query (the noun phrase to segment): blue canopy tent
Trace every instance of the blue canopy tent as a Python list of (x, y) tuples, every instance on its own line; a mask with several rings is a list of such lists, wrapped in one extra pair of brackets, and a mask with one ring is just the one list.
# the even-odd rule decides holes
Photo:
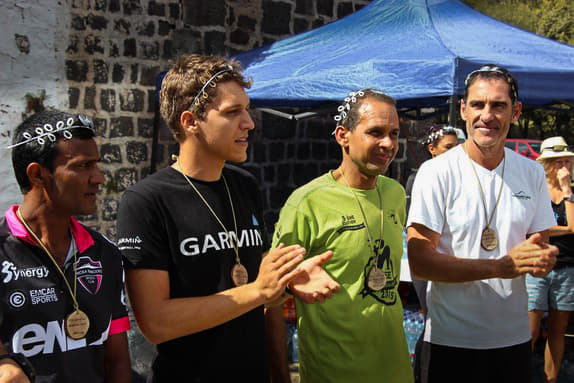
[(540, 105), (558, 102), (574, 105), (574, 48), (503, 23), (480, 13), (457, 0), (375, 0), (364, 8), (340, 20), (324, 26), (235, 56), (243, 65), (246, 74), (254, 79), (253, 86), (248, 92), (253, 105), (259, 107), (315, 107), (342, 100), (350, 91), (366, 87), (377, 88), (396, 98), (400, 107), (445, 105), (451, 96), (463, 96), (465, 78), (468, 73), (485, 63), (496, 63), (509, 69), (519, 81), (519, 100), (528, 105)]

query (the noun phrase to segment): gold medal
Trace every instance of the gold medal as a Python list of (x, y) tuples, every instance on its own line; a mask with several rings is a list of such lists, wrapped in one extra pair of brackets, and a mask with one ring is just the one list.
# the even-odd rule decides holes
[(474, 174), (478, 184), (486, 221), (486, 228), (482, 231), (481, 240), (481, 246), (484, 250), (489, 251), (495, 250), (498, 246), (498, 241), (496, 231), (490, 228), (502, 193), (504, 183), (505, 161), (506, 158), (504, 154), (503, 160), (501, 180), (500, 186), (492, 212), (489, 219), (486, 204), (485, 197), (479, 177), (477, 173), (473, 162), (469, 155), (466, 146), (463, 146), (466, 152)]
[(483, 230), (481, 238), (481, 244), (482, 248), (488, 251), (491, 251), (497, 248), (498, 244), (497, 236), (495, 231), (488, 227)]
[(375, 265), (371, 269), (368, 275), (367, 284), (370, 289), (374, 291), (378, 291), (384, 288), (387, 282), (386, 277), (384, 272)]
[(237, 263), (232, 267), (231, 272), (231, 277), (233, 282), (235, 286), (240, 286), (245, 285), (248, 281), (248, 273), (245, 267), (240, 263)]
[(89, 318), (84, 312), (79, 309), (78, 308), (66, 317), (65, 324), (65, 328), (67, 335), (71, 338), (76, 340), (84, 338), (88, 332), (90, 324)]
[[(240, 262), (240, 260), (237, 239), (232, 242), (235, 255), (235, 263), (231, 270), (231, 278), (235, 286), (240, 286), (245, 285), (248, 281), (248, 274), (247, 270)], [(176, 161), (175, 166), (176, 164), (178, 170), (197, 194), (223, 229), (225, 233), (229, 233), (226, 227), (207, 201), (196, 187), (182, 170), (179, 161), (178, 157), (174, 155), (172, 159)], [(232, 213), (234, 227), (236, 235), (238, 233), (237, 222), (233, 201), (231, 197), (231, 193), (224, 175), (221, 174), (224, 183)]]

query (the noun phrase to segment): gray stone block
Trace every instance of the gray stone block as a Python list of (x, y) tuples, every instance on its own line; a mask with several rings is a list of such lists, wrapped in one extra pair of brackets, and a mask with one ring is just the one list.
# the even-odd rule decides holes
[(225, 1), (183, 1), (183, 19), (184, 23), (194, 26), (225, 25)]
[(109, 112), (115, 112), (116, 100), (116, 94), (114, 89), (101, 89), (100, 94), (100, 103), (102, 110)]
[(100, 152), (101, 162), (105, 164), (120, 163), (122, 162), (122, 158), (120, 146), (112, 144), (105, 143), (100, 146)]
[(84, 42), (84, 49), (86, 53), (90, 54), (99, 53), (103, 54), (105, 52), (104, 43), (104, 42), (100, 36), (90, 34), (85, 37)]
[(120, 102), (120, 109), (123, 111), (139, 112), (143, 111), (144, 103), (144, 92), (138, 89), (127, 90), (119, 94)]
[(115, 118), (110, 118), (110, 138), (116, 137), (120, 137), (133, 136), (134, 132), (133, 119), (130, 117), (119, 117)]
[(102, 203), (102, 219), (105, 221), (115, 221), (117, 217), (117, 213), (119, 205), (119, 203), (117, 199), (113, 198), (105, 198)]
[(148, 155), (147, 146), (145, 143), (137, 142), (128, 142), (126, 150), (127, 158), (128, 162), (134, 164), (138, 164), (144, 162), (148, 160)]
[(165, 16), (166, 12), (165, 11), (165, 4), (162, 4), (155, 1), (149, 1), (148, 4), (148, 15), (155, 16)]
[(79, 89), (74, 87), (70, 87), (68, 90), (68, 105), (70, 109), (74, 109), (78, 107), (80, 91)]
[(85, 60), (65, 60), (66, 72), (66, 79), (73, 81), (82, 82), (87, 80), (88, 65)]
[(262, 31), (265, 33), (279, 35), (286, 35), (291, 33), (289, 25), (290, 21), (292, 6), (291, 4), (283, 2), (278, 2), (267, 0), (263, 0), (263, 8)]
[(94, 69), (94, 82), (97, 83), (107, 83), (108, 81), (108, 77), (109, 69), (107, 63), (103, 60), (95, 60), (93, 61)]
[(126, 190), (137, 182), (137, 172), (135, 168), (120, 168), (114, 173), (114, 177), (116, 181), (118, 192), (122, 192)]
[(96, 108), (95, 103), (96, 89), (95, 85), (91, 87), (87, 87), (85, 88), (84, 99), (84, 109), (90, 109), (95, 110)]

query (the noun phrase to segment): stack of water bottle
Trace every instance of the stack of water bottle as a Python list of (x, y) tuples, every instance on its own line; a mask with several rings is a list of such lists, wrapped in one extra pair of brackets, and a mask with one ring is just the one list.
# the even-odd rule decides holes
[(403, 322), (406, 339), (410, 356), (412, 361), (414, 357), (416, 343), (420, 335), (423, 331), (424, 327), (424, 318), (423, 313), (419, 310), (415, 311), (413, 310), (405, 309), (404, 311)]

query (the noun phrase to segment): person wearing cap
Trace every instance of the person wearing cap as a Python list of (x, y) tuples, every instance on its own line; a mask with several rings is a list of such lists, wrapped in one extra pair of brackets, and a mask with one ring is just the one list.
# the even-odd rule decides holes
[[(414, 381), (403, 326), (403, 308), (398, 292), (402, 251), (402, 236), (405, 219), (405, 191), (398, 182), (383, 175), (395, 157), (399, 144), (399, 120), (394, 99), (374, 89), (364, 89), (352, 93), (344, 100), (335, 119), (337, 123), (334, 135), (343, 152), (340, 166), (300, 187), (292, 193), (281, 210), (273, 239), (273, 248), (283, 243), (299, 245), (307, 249), (307, 256), (330, 250), (334, 253), (331, 261), (324, 266), (326, 272), (341, 286), (341, 290), (326, 302), (314, 306), (298, 299), (296, 303), (299, 346), (299, 368), (301, 383), (326, 382), (387, 382), (406, 383)], [(288, 285), (295, 292), (300, 288), (295, 280)]]
[(548, 310), (548, 337), (545, 350), (544, 364), (545, 382), (553, 383), (557, 381), (565, 346), (564, 337), (571, 313), (574, 309), (574, 240), (574, 195), (571, 188), (571, 173), (574, 160), (574, 156), (563, 137), (558, 136), (545, 139), (541, 145), (541, 155), (537, 159), (544, 167), (547, 185), (550, 195), (552, 209), (557, 220), (557, 225), (549, 229), (550, 243), (558, 248), (559, 252), (556, 263), (552, 271), (543, 278), (537, 278), (527, 274), (526, 281), (529, 298), (528, 305), (532, 335), (532, 345), (533, 349), (540, 333), (540, 326), (543, 314)]
[(0, 383), (50, 382), (73, 383), (132, 382), (126, 330), (130, 329), (123, 289), (124, 278), (121, 254), (113, 244), (102, 235), (78, 223), (72, 216), (93, 214), (96, 210), (96, 195), (105, 178), (98, 166), (99, 157), (93, 122), (84, 115), (74, 115), (54, 110), (46, 110), (31, 116), (18, 126), (13, 134), (12, 159), (15, 177), (24, 196), (22, 204), (10, 207), (0, 220), (0, 335)]
[(549, 243), (549, 228), (556, 226), (542, 166), (503, 147), (511, 123), (518, 121), (522, 106), (518, 99), (518, 86), (510, 71), (495, 65), (485, 65), (467, 76), (464, 95), (460, 107), (461, 118), (466, 122), (468, 137), (465, 143), (423, 164), (419, 170), (414, 184), (408, 220), (408, 251), (410, 268), (415, 277), (428, 280), (426, 299), (428, 309), (421, 358), (421, 382), (530, 382), (531, 364), (530, 332), (525, 281), (526, 274), (542, 277), (548, 274), (555, 263), (558, 249)]
[(245, 79), (237, 62), (216, 56), (185, 55), (178, 58), (163, 80), (160, 95), (160, 112), (179, 145), (179, 153), (172, 165), (147, 177), (123, 194), (118, 213), (118, 244), (126, 260), (128, 292), (137, 323), (144, 336), (157, 347), (157, 356), (152, 367), (151, 382), (224, 382), (232, 375), (236, 381), (269, 383), (271, 373), (275, 382), (286, 382), (290, 379), (287, 365), (285, 331), (281, 306), (264, 309), (264, 305), (272, 305), (283, 294), (288, 281), (297, 276), (308, 279), (302, 291), (312, 297), (330, 293), (330, 281), (321, 282), (321, 274), (313, 271), (331, 255), (327, 252), (301, 264), (305, 250), (299, 246), (280, 246), (261, 257), (269, 247), (263, 214), (262, 199), (256, 180), (249, 172), (225, 162), (244, 162), (247, 158), (248, 136), (254, 125), (249, 113), (249, 99), (245, 91), (251, 84)]

